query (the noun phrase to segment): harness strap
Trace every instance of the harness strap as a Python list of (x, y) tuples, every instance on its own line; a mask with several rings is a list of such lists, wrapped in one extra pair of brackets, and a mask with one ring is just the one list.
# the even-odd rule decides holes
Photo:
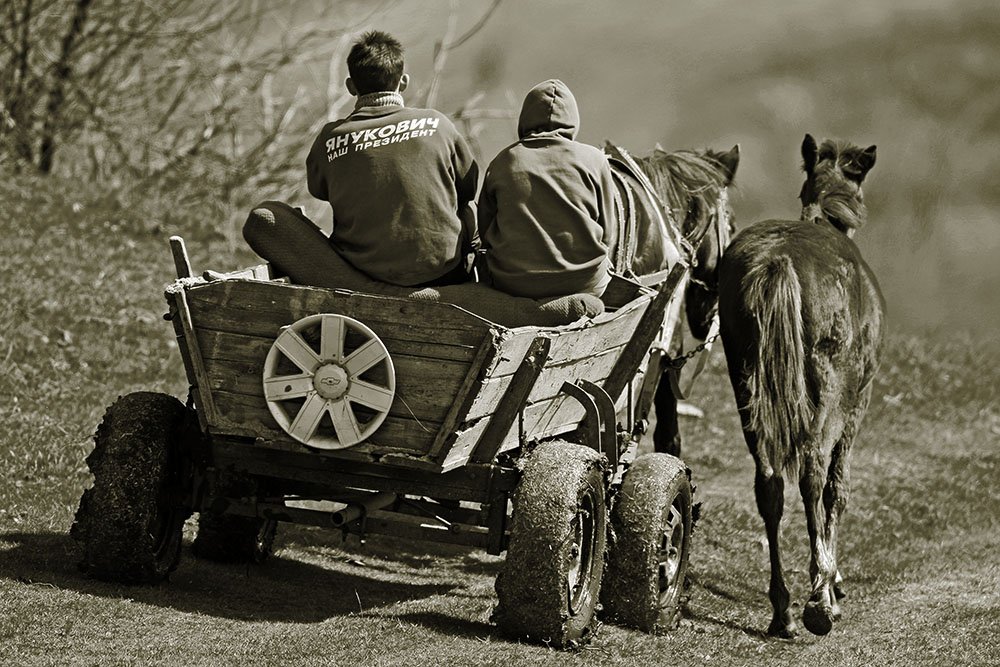
[[(618, 238), (615, 261), (615, 270), (627, 276), (635, 275), (632, 270), (631, 262), (635, 255), (637, 240), (636, 229), (637, 223), (636, 206), (632, 190), (623, 176), (618, 170), (611, 169), (612, 176), (618, 185), (615, 189), (614, 195), (618, 230)], [(624, 192), (627, 201), (623, 201), (621, 192)]]

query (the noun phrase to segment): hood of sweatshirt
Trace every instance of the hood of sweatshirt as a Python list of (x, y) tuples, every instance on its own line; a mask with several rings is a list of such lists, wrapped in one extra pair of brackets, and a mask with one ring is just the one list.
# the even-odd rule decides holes
[(529, 91), (524, 100), (518, 123), (518, 135), (521, 140), (529, 136), (558, 136), (569, 139), (574, 139), (579, 129), (580, 120), (576, 100), (567, 86), (559, 79), (551, 79), (537, 85)]

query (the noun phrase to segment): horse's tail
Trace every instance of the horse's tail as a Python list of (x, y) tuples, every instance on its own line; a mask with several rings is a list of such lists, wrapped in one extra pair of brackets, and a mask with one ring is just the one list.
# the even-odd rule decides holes
[(791, 466), (797, 458), (795, 443), (801, 441), (812, 419), (814, 408), (808, 396), (806, 382), (801, 289), (796, 271), (789, 256), (780, 256), (753, 268), (747, 274), (744, 282), (746, 306), (757, 320), (759, 338), (756, 357), (748, 359), (747, 375), (749, 426), (758, 438), (758, 456), (765, 457), (772, 468), (779, 472)]

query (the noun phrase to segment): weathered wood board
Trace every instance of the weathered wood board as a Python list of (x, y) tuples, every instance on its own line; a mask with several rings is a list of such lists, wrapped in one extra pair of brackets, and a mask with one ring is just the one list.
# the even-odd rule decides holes
[[(583, 406), (559, 392), (563, 382), (584, 378), (599, 384), (608, 376), (652, 298), (652, 292), (623, 286), (617, 293), (637, 297), (620, 308), (591, 320), (554, 328), (522, 327), (508, 330), (450, 304), (379, 296), (257, 280), (233, 279), (209, 282), (189, 279), (176, 281), (167, 292), (182, 354), (204, 429), (216, 435), (254, 439), (257, 448), (305, 452), (323, 459), (378, 462), (430, 471), (447, 471), (467, 464), (533, 341), (540, 336), (550, 339), (547, 359), (517, 419), (505, 429), (500, 451), (518, 446), (522, 438), (532, 439), (573, 429), (583, 416)], [(262, 374), (267, 353), (283, 326), (317, 313), (338, 313), (361, 321), (383, 341), (395, 369), (395, 395), (383, 424), (366, 441), (340, 451), (312, 450), (291, 439), (273, 420), (264, 397)]]

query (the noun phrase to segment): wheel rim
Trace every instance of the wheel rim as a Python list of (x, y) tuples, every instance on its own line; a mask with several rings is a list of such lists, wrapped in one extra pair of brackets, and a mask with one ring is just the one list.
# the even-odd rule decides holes
[(587, 494), (583, 499), (572, 522), (571, 535), (572, 542), (569, 551), (569, 562), (567, 570), (567, 581), (569, 610), (570, 614), (576, 614), (578, 610), (586, 607), (590, 592), (590, 581), (592, 573), (595, 538), (595, 504), (591, 494)]
[(677, 581), (682, 559), (685, 533), (683, 514), (676, 501), (670, 508), (667, 519), (659, 537), (659, 542), (657, 546), (658, 570), (658, 596), (661, 609), (672, 605), (678, 589), (679, 581)]
[[(351, 446), (367, 438), (378, 429), (388, 414), (394, 398), (395, 386), (393, 365), (386, 347), (374, 332), (358, 320), (335, 314), (319, 314), (306, 317), (282, 329), (268, 352), (263, 371), (264, 396), (271, 414), (285, 433), (303, 444), (322, 449), (338, 449)], [(281, 371), (281, 365), (291, 362), (299, 371), (291, 374)], [(319, 330), (315, 348), (306, 340)], [(355, 345), (349, 352), (345, 343), (350, 334)], [(368, 418), (359, 417), (355, 407), (360, 405)], [(376, 379), (368, 376), (374, 368), (382, 374)]]

